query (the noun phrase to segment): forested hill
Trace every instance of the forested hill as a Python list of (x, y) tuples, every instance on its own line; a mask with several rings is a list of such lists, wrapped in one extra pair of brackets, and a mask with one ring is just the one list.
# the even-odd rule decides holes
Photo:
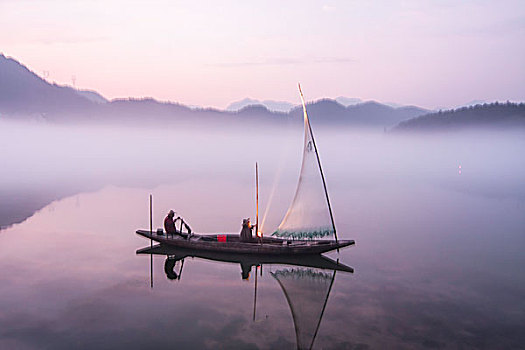
[[(288, 112), (275, 112), (262, 105), (248, 105), (236, 111), (232, 111), (207, 108), (194, 108), (177, 103), (157, 101), (151, 98), (107, 100), (95, 91), (86, 91), (50, 83), (33, 72), (19, 62), (0, 53), (0, 120), (31, 120), (35, 119), (50, 122), (73, 123), (89, 122), (102, 123), (115, 123), (119, 125), (136, 124), (165, 126), (169, 124), (181, 125), (183, 123), (194, 125), (236, 124), (250, 121), (279, 124), (291, 121), (302, 122), (302, 107), (296, 107)], [(375, 102), (367, 102), (345, 106), (332, 99), (324, 99), (309, 103), (310, 118), (314, 123), (328, 125), (369, 127), (379, 130), (393, 126), (402, 121), (428, 112), (428, 110), (413, 106), (395, 108)]]
[(487, 128), (493, 129), (510, 128), (517, 128), (525, 130), (525, 103), (500, 103), (496, 102), (494, 103), (465, 107), (453, 110), (443, 111), (428, 114), (399, 123), (393, 130), (394, 132), (404, 131), (449, 131), (470, 128), (474, 129)]

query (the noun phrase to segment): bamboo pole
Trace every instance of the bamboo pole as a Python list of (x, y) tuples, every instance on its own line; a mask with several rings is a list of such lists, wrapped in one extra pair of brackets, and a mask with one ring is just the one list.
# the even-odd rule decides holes
[(257, 266), (255, 266), (255, 277), (254, 294), (254, 299), (253, 316), (253, 321), (255, 321), (256, 315), (256, 308), (257, 290)]
[(258, 216), (259, 210), (259, 202), (258, 198), (259, 192), (258, 167), (258, 163), (256, 161), (255, 165), (256, 171), (256, 235), (261, 245), (262, 243), (262, 233), (261, 231), (261, 236), (259, 236), (260, 229), (259, 226), (259, 214)]
[[(152, 217), (152, 195), (151, 193), (149, 197), (150, 221), (150, 248), (154, 247), (153, 246), (152, 234), (153, 230)], [(153, 254), (150, 254), (150, 287), (153, 288)]]
[(182, 279), (181, 278), (182, 273), (184, 264), (184, 259), (181, 260), (181, 265), (178, 276), (178, 280)]
[(152, 231), (153, 233), (152, 226), (152, 195), (151, 193), (149, 197), (149, 201), (150, 219), (150, 242), (151, 248), (153, 244), (151, 243), (153, 242), (152, 237)]
[(150, 286), (153, 290), (153, 254), (150, 254)]

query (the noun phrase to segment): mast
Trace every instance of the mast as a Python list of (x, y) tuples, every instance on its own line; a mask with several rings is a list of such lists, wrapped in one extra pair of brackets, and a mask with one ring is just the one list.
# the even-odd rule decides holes
[(325, 179), (321, 164), (319, 155), (310, 123), (308, 117), (304, 97), (299, 83), (298, 86), (300, 93), (301, 100), (303, 108), (305, 122), (308, 126), (308, 127), (314, 148), (322, 180), (325, 194), (328, 206), (331, 221), (334, 232), (335, 240), (337, 244), (338, 241), (337, 234), (330, 201), (328, 193)]
[(150, 244), (151, 248), (153, 246), (152, 233), (153, 232), (152, 229), (153, 224), (152, 221), (152, 194), (150, 194), (149, 197), (149, 210), (150, 218), (149, 216), (150, 222)]
[(256, 161), (255, 165), (256, 175), (256, 236), (260, 241), (261, 245), (262, 243), (262, 231), (259, 235), (260, 230), (259, 225), (259, 219), (258, 221), (259, 215), (258, 216), (259, 210), (259, 203), (258, 198), (259, 193), (258, 189), (259, 185), (258, 174), (258, 164)]
[[(153, 248), (152, 232), (153, 232), (152, 228), (153, 224), (152, 215), (152, 194), (150, 194), (149, 198), (150, 224), (150, 249)], [(150, 257), (150, 287), (153, 288), (153, 254), (151, 254)]]

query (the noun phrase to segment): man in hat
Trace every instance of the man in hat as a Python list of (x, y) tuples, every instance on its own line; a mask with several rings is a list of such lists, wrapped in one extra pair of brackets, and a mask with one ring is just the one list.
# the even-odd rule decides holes
[(180, 218), (178, 218), (174, 219), (175, 212), (172, 210), (171, 209), (166, 217), (165, 216), (164, 223), (164, 228), (166, 232), (167, 235), (171, 234), (172, 235), (177, 234), (176, 228), (175, 225), (175, 221)]
[(243, 242), (254, 242), (252, 234), (252, 229), (257, 226), (255, 225), (251, 225), (250, 220), (250, 218), (246, 218), (248, 219), (243, 219), (241, 232), (240, 233), (240, 241)]

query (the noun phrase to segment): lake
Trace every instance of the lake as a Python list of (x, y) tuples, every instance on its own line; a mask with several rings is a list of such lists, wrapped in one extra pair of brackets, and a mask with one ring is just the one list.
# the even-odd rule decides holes
[(134, 127), (56, 126), (37, 123), (19, 124), (1, 122), (0, 135), (2, 161), (0, 219), (0, 349), (138, 349), (160, 347), (192, 348), (287, 349), (312, 346), (317, 349), (434, 348), (522, 348), (525, 341), (525, 274), (521, 271), (525, 263), (525, 161), (521, 154), (525, 144), (522, 134), (481, 132), (461, 134), (409, 136), (359, 130), (314, 129), (326, 175), (339, 238), (356, 240), (356, 245), (327, 256), (353, 268), (354, 273), (271, 263), (251, 268), (249, 279), (242, 279), (240, 264), (188, 257), (175, 261), (161, 255), (136, 255), (136, 250), (150, 246), (150, 242), (134, 233), (138, 228), (149, 229), (149, 194), (153, 195), (154, 228), (162, 226), (163, 217), (173, 208), (199, 233), (239, 233), (243, 217), (255, 217), (255, 161), (259, 161), (261, 216), (264, 234), (271, 234), (281, 220), (293, 196), (301, 163), (302, 131), (293, 126), (277, 128), (248, 125), (228, 128), (148, 129)]

